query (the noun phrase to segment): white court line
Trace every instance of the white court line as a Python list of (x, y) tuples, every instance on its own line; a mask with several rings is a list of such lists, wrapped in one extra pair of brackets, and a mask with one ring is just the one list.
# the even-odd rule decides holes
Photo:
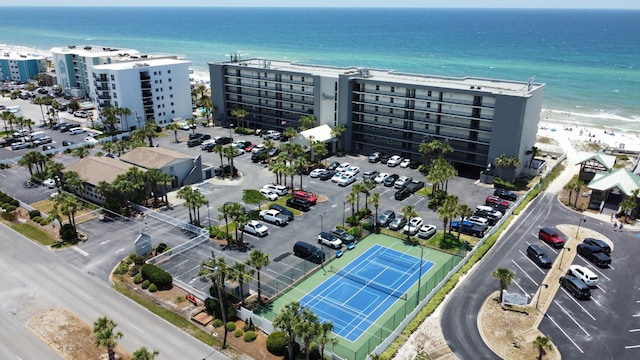
[(573, 340), (555, 321), (551, 316), (547, 314), (546, 316), (551, 320), (554, 324), (567, 338), (581, 353), (585, 353), (582, 350)]
[(531, 280), (536, 286), (539, 286), (539, 284), (526, 273), (513, 259), (511, 261), (523, 272), (525, 276)]
[(579, 303), (578, 302), (564, 287), (561, 287), (562, 291), (568, 296), (570, 300), (574, 301), (585, 313), (595, 321), (596, 321), (595, 317), (594, 317)]
[(590, 334), (575, 320), (573, 316), (566, 311), (557, 301), (557, 300), (552, 301), (557, 305), (558, 305), (562, 312), (563, 311), (581, 330), (588, 336), (590, 336)]
[(73, 246), (72, 249), (77, 252), (86, 257), (87, 256), (90, 254), (76, 246)]

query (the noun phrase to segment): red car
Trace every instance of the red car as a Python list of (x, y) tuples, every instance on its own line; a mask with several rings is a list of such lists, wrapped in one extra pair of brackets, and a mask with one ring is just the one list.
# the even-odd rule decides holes
[(487, 196), (486, 200), (485, 201), (486, 205), (493, 206), (497, 206), (505, 208), (505, 209), (510, 207), (511, 203), (509, 201), (499, 198), (501, 197), (495, 196)]
[(294, 198), (307, 200), (309, 202), (313, 205), (315, 205), (317, 201), (317, 196), (314, 194), (310, 192), (299, 190), (298, 191), (294, 191), (293, 196)]
[(250, 144), (243, 149), (247, 152), (249, 152), (254, 149), (257, 145), (255, 144)]

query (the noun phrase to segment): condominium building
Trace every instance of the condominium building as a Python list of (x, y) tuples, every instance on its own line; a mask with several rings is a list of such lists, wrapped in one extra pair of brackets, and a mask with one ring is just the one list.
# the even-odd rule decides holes
[(99, 111), (105, 107), (128, 108), (131, 115), (121, 115), (118, 127), (124, 130), (139, 128), (147, 121), (153, 119), (159, 126), (164, 126), (178, 119), (187, 119), (192, 117), (192, 107), (189, 72), (190, 61), (182, 60), (170, 57), (164, 57), (154, 58), (150, 56), (144, 58), (121, 61), (107, 65), (93, 66), (91, 75), (93, 80), (92, 91), (94, 101), (98, 106)]
[(44, 55), (32, 54), (27, 52), (9, 51), (3, 51), (0, 60), (0, 80), (5, 81), (12, 81), (20, 83), (25, 83), (34, 80), (37, 75), (45, 71), (46, 71), (46, 58)]
[(213, 103), (223, 123), (235, 121), (230, 112), (236, 108), (243, 108), (248, 114), (239, 125), (257, 128), (281, 129), (291, 126), (296, 127), (300, 116), (311, 114), (317, 118), (319, 124), (335, 125), (344, 123), (349, 130), (342, 137), (342, 147), (349, 151), (365, 153), (379, 151), (418, 160), (423, 156), (418, 151), (419, 144), (424, 141), (438, 140), (450, 144), (455, 151), (446, 156), (455, 166), (464, 165), (483, 169), (501, 154), (518, 158), (525, 164), (535, 142), (545, 84), (528, 81), (513, 81), (467, 77), (458, 78), (399, 73), (392, 71), (355, 68), (337, 68), (258, 59), (242, 60), (234, 57), (231, 62), (209, 63)]

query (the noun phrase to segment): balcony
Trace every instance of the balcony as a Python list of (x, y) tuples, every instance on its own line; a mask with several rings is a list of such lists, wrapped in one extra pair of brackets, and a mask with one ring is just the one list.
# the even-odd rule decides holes
[(150, 80), (150, 74), (149, 76), (148, 72), (141, 72), (140, 75), (140, 80)]
[(142, 81), (141, 84), (141, 88), (144, 89), (151, 89), (151, 85), (150, 81)]
[(143, 90), (142, 93), (142, 97), (145, 98), (149, 98), (153, 96), (152, 92), (147, 90)]

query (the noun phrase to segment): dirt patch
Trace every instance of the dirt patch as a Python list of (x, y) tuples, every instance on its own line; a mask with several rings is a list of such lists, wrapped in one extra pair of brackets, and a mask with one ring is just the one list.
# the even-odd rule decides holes
[[(33, 316), (27, 323), (27, 327), (65, 359), (74, 360), (94, 360), (106, 357), (106, 349), (96, 348), (93, 343), (94, 339), (92, 327), (79, 318), (74, 314), (65, 309), (53, 308), (41, 312)], [(129, 360), (130, 356), (127, 352), (120, 348), (116, 348), (118, 359)]]
[[(18, 207), (15, 211), (16, 219), (13, 223), (19, 223), (28, 224), (42, 231), (47, 233), (53, 240), (59, 240), (59, 229), (54, 223), (50, 223), (44, 226), (37, 223), (30, 219), (28, 211), (22, 207)], [(12, 223), (3, 219), (2, 221), (6, 224)]]

